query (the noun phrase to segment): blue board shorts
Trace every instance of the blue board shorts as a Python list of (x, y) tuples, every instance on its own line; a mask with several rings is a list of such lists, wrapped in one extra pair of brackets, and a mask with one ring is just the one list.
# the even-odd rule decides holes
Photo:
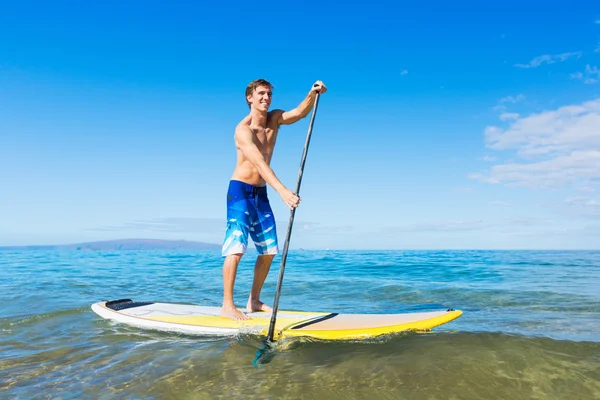
[(262, 255), (278, 253), (278, 244), (275, 220), (267, 195), (267, 186), (256, 186), (232, 179), (229, 184), (227, 195), (227, 225), (225, 237), (222, 249), (222, 255), (245, 253), (248, 245), (248, 235), (252, 238), (258, 253)]

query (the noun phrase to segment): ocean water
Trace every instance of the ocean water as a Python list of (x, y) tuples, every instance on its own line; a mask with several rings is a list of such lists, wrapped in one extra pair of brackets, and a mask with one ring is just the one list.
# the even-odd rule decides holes
[[(294, 340), (277, 349), (271, 363), (258, 366), (252, 364), (261, 340), (255, 337), (205, 338), (140, 330), (100, 319), (89, 308), (96, 301), (120, 298), (220, 306), (222, 285), (222, 259), (217, 252), (121, 251), (1, 251), (0, 256), (0, 399), (101, 399), (445, 399), (600, 399), (600, 252), (572, 251), (293, 251), (289, 252), (279, 309), (372, 313), (391, 313), (453, 307), (464, 311), (463, 317), (427, 333), (408, 333), (366, 342), (327, 343), (318, 341)], [(252, 278), (254, 257), (248, 255), (241, 261), (235, 288), (236, 303), (245, 305)], [(262, 293), (263, 302), (272, 304), (280, 259), (276, 257)]]

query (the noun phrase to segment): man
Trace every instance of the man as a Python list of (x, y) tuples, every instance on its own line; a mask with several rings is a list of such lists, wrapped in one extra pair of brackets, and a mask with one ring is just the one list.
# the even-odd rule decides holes
[(252, 239), (259, 254), (254, 267), (254, 279), (246, 308), (247, 312), (264, 311), (272, 311), (270, 307), (261, 302), (260, 293), (274, 257), (278, 252), (277, 234), (275, 221), (267, 195), (267, 183), (275, 190), (290, 210), (298, 206), (301, 199), (284, 185), (280, 181), (270, 167), (270, 163), (280, 126), (292, 124), (306, 117), (313, 107), (317, 93), (323, 94), (327, 89), (321, 80), (315, 83), (304, 100), (294, 109), (287, 111), (276, 109), (268, 111), (271, 104), (273, 85), (264, 79), (259, 79), (250, 83), (246, 89), (246, 100), (251, 112), (235, 128), (234, 140), (237, 151), (237, 163), (229, 184), (227, 196), (227, 228), (221, 255), (225, 256), (223, 268), (224, 292), (221, 316), (235, 320), (245, 320), (251, 318), (235, 307), (233, 299), (233, 290), (238, 265), (248, 246), (248, 235)]

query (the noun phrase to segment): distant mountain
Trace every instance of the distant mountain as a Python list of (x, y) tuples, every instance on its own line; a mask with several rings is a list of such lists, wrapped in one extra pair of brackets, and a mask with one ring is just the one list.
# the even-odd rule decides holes
[(216, 244), (210, 243), (180, 240), (141, 239), (125, 239), (102, 241), (89, 242), (61, 245), (41, 245), (19, 246), (0, 246), (0, 250), (218, 250), (222, 247)]

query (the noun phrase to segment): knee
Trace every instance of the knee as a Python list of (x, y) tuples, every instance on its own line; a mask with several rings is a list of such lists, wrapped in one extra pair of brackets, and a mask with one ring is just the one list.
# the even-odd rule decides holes
[(230, 262), (237, 263), (242, 259), (243, 253), (235, 253), (231, 254), (228, 254), (225, 259), (226, 264), (227, 263), (232, 263)]

